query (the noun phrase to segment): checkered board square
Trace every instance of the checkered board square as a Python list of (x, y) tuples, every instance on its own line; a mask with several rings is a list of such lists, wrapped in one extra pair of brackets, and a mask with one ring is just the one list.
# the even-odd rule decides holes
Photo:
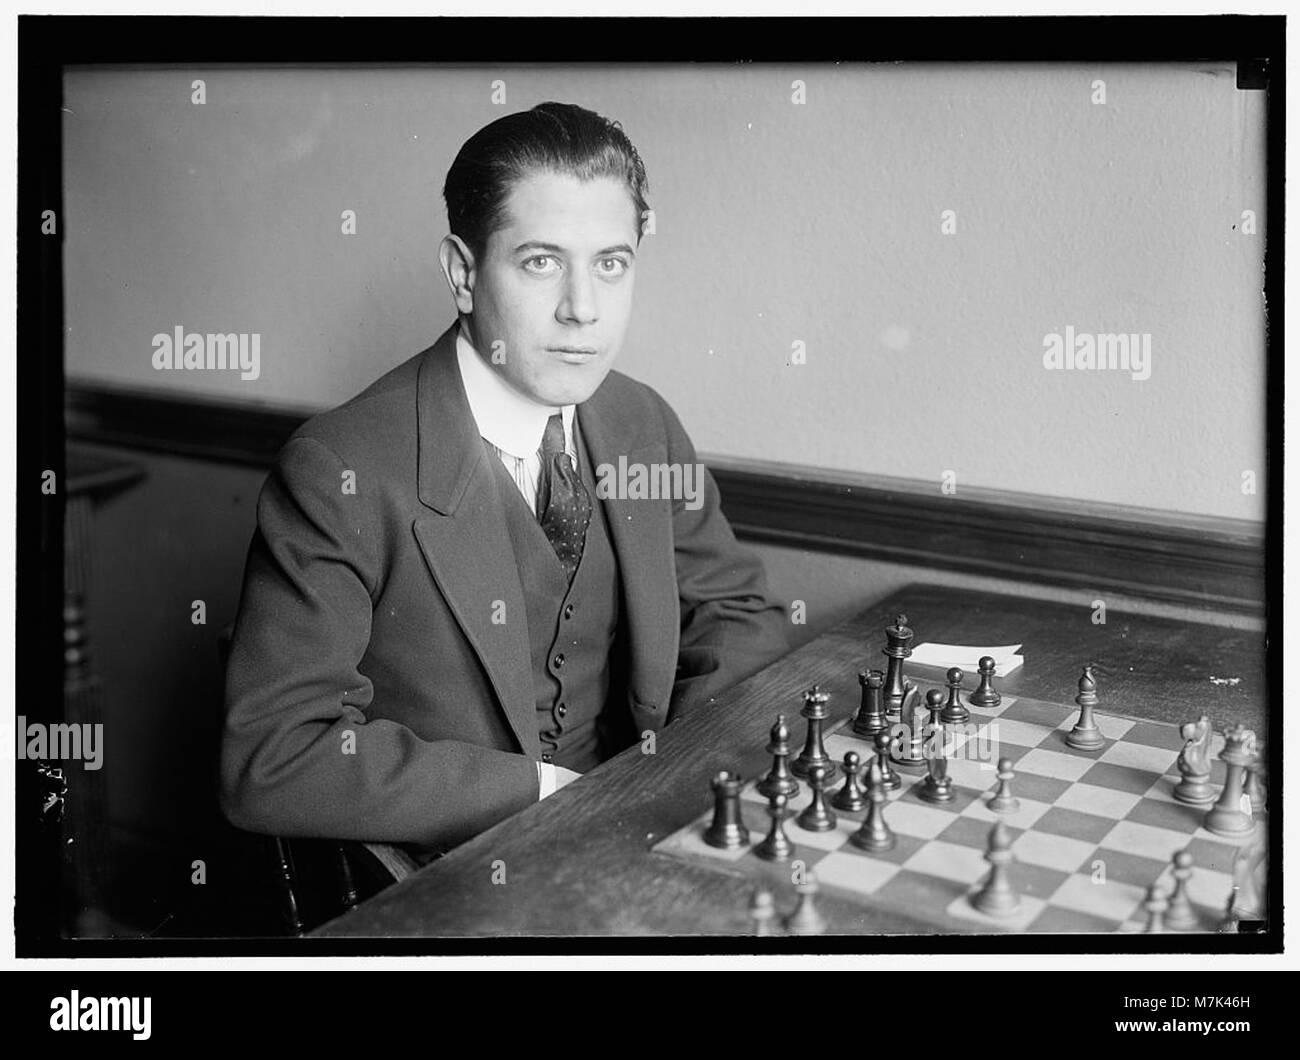
[[(884, 817), (898, 840), (892, 850), (872, 855), (847, 842), (867, 813), (838, 811), (834, 829), (819, 833), (802, 830), (794, 819), (812, 798), (806, 781), (789, 804), (786, 832), (796, 848), (790, 861), (770, 864), (752, 853), (770, 827), (766, 799), (748, 781), (741, 793), (742, 818), (750, 833), (750, 843), (737, 851), (718, 850), (702, 841), (713, 809), (655, 845), (656, 852), (765, 882), (776, 895), (789, 891), (796, 868), (813, 870), (823, 890), (862, 904), (861, 930), (868, 933), (877, 914), (896, 914), (931, 925), (935, 932), (1137, 932), (1145, 929), (1144, 897), (1150, 883), (1172, 886), (1171, 859), (1181, 849), (1191, 850), (1195, 866), (1187, 890), (1204, 932), (1217, 930), (1232, 890), (1234, 857), (1251, 836), (1229, 841), (1201, 827), (1206, 809), (1177, 802), (1171, 794), (1180, 777), (1175, 763), (1183, 742), (1175, 725), (1095, 714), (1105, 745), (1093, 752), (1070, 748), (1064, 738), (1077, 719), (1077, 708), (1005, 695), (997, 709), (971, 711), (971, 726), (951, 740), (948, 767), (956, 798), (938, 806), (917, 797), (923, 773), (900, 772), (902, 785), (889, 793)], [(1020, 909), (1013, 916), (993, 917), (977, 911), (970, 900), (990, 872), (984, 857), (990, 831), (1002, 819), (1013, 838), (1010, 877), (1020, 896)], [(825, 736), (826, 751), (837, 764), (852, 749), (868, 765), (875, 749), (845, 721)], [(1018, 810), (998, 815), (986, 807), (997, 786), (997, 761), (1011, 759)], [(1225, 766), (1214, 757), (1211, 783), (1222, 785)], [(844, 781), (839, 770), (827, 788), (827, 801)], [(797, 726), (791, 749), (797, 754), (804, 734)], [(1224, 741), (1217, 733), (1210, 752), (1216, 756)]]

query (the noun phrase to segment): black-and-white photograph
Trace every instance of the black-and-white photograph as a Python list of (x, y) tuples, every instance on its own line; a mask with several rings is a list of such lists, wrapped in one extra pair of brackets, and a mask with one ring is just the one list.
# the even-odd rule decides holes
[[(1281, 18), (1167, 18), (1115, 34), (1113, 20), (1031, 19), (1012, 38), (978, 20), (949, 20), (928, 52), (925, 26), (855, 22), (787, 38), (771, 24), (656, 26), (664, 56), (632, 58), (613, 21), (507, 28), (497, 61), (482, 22), (406, 21), (382, 55), (373, 19), (349, 49), (349, 19), (293, 41), (292, 23), (178, 19), (146, 43), (109, 18), (107, 42), (31, 53), (19, 134), (19, 415), (50, 419), (19, 443), (19, 671), (53, 691), (15, 698), (18, 953), (248, 942), (437, 954), (454, 939), (477, 947), (712, 940), (725, 952), (1278, 952), (1281, 947), (1279, 658), (1281, 263)], [(20, 33), (51, 47), (49, 20), (27, 20)]]

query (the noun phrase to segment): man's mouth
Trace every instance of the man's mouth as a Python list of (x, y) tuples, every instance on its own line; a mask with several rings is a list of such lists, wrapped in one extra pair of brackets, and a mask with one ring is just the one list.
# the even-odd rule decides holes
[(558, 346), (548, 348), (550, 352), (558, 354), (568, 363), (577, 364), (585, 363), (598, 356), (598, 350), (591, 346)]

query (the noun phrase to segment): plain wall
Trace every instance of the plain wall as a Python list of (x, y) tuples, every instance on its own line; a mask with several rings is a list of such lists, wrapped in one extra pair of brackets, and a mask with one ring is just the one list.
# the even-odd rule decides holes
[[(440, 186), (456, 149), (474, 130), (502, 114), (551, 98), (581, 103), (620, 120), (646, 160), (657, 227), (639, 255), (637, 307), (619, 367), (661, 390), (705, 453), (938, 481), (946, 470), (965, 484), (1260, 521), (1263, 495), (1242, 493), (1243, 470), (1265, 482), (1263, 265), (1265, 176), (1263, 93), (1236, 89), (1233, 64), (1004, 66), (971, 64), (624, 68), (79, 69), (66, 74), (64, 218), (68, 377), (314, 410), (338, 403), (433, 340), (453, 315), (434, 252), (446, 229)], [(262, 377), (249, 382), (228, 373), (154, 371), (151, 336), (180, 326), (188, 330), (261, 334)], [(1153, 371), (1144, 382), (1119, 372), (1045, 371), (1043, 336), (1071, 325), (1079, 332), (1150, 333)], [(1259, 235), (1241, 234), (1242, 210), (1255, 210)], [(340, 214), (357, 212), (357, 235), (342, 235)], [(944, 210), (956, 211), (956, 234), (940, 234)], [(205, 80), (206, 104), (191, 103), (193, 79)], [(792, 104), (793, 81), (805, 83), (806, 104)], [(493, 105), (496, 80), (505, 82), (506, 106)], [(1093, 103), (1095, 80), (1105, 81), (1106, 103)]]

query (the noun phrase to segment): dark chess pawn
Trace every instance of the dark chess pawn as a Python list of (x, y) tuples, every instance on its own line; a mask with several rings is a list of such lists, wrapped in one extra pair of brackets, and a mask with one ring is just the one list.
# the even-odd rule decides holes
[(826, 769), (820, 764), (816, 764), (811, 767), (809, 780), (812, 796), (810, 803), (796, 819), (796, 824), (805, 831), (818, 832), (828, 831), (834, 828), (837, 820), (836, 816), (827, 806), (825, 795)]
[(885, 677), (884, 672), (878, 669), (859, 673), (858, 679), (862, 689), (861, 705), (852, 725), (852, 731), (858, 736), (872, 736), (878, 732), (886, 730), (888, 726), (884, 709), (883, 688)]
[(784, 714), (779, 714), (770, 732), (770, 739), (766, 749), (773, 757), (773, 764), (768, 774), (756, 784), (756, 790), (762, 795), (770, 799), (774, 794), (782, 794), (788, 799), (794, 798), (800, 791), (799, 783), (791, 774), (789, 769), (790, 745), (790, 734)]
[(830, 696), (815, 685), (804, 694), (804, 704), (801, 714), (808, 722), (804, 749), (791, 765), (791, 772), (797, 777), (807, 777), (813, 765), (822, 765), (825, 769), (825, 779), (829, 782), (838, 772), (837, 767), (825, 750), (823, 739), (823, 729), (827, 716), (827, 705)]
[(1092, 665), (1083, 667), (1083, 672), (1078, 684), (1079, 693), (1076, 697), (1076, 702), (1080, 708), (1079, 720), (1066, 736), (1066, 743), (1071, 747), (1081, 750), (1098, 750), (1104, 746), (1104, 738), (1093, 717), (1093, 711), (1098, 702), (1096, 691), (1097, 687)]
[(793, 854), (794, 846), (784, 831), (787, 801), (785, 795), (777, 794), (770, 797), (767, 811), (771, 820), (770, 830), (765, 838), (754, 850), (756, 856), (769, 861), (788, 861)]
[(987, 805), (988, 810), (996, 813), (1013, 814), (1019, 810), (1020, 806), (1019, 799), (1012, 794), (1012, 783), (1014, 776), (1011, 758), (1003, 758), (999, 761), (997, 775), (999, 784), (996, 792)]
[(989, 709), (998, 707), (1001, 702), (1001, 695), (993, 686), (992, 680), (996, 672), (996, 662), (992, 657), (987, 656), (980, 658), (978, 669), (980, 679), (978, 687), (968, 698), (970, 705), (980, 709)]
[(901, 787), (902, 780), (900, 775), (892, 769), (890, 762), (890, 738), (888, 732), (880, 732), (875, 735), (874, 742), (877, 757), (876, 759), (881, 773), (883, 786), (887, 790), (896, 790)]
[(846, 812), (858, 812), (866, 806), (867, 800), (859, 779), (860, 759), (855, 751), (847, 751), (843, 761), (844, 784), (832, 799), (831, 804), (835, 809)]
[(849, 837), (849, 842), (860, 849), (874, 853), (884, 852), (893, 849), (896, 844), (896, 838), (884, 817), (884, 807), (886, 796), (879, 763), (873, 761), (868, 772), (868, 795), (871, 805), (870, 809), (860, 828)]
[(749, 833), (741, 818), (740, 793), (743, 782), (739, 776), (722, 770), (710, 782), (715, 795), (715, 808), (712, 822), (703, 837), (705, 842), (711, 846), (726, 850), (740, 849), (749, 843)]
[(1168, 900), (1168, 906), (1164, 922), (1167, 928), (1177, 931), (1187, 931), (1196, 930), (1200, 927), (1199, 919), (1191, 902), (1188, 887), (1192, 872), (1193, 855), (1187, 850), (1183, 850), (1176, 853), (1173, 860), (1173, 876), (1175, 883)]
[(940, 716), (942, 721), (946, 724), (963, 724), (969, 720), (970, 712), (960, 699), (961, 684), (964, 676), (961, 668), (953, 667), (946, 673), (948, 692), (948, 697)]
[(749, 908), (749, 915), (754, 927), (753, 935), (761, 937), (773, 935), (772, 922), (776, 915), (776, 911), (772, 892), (763, 888), (754, 891)]
[(785, 930), (792, 935), (817, 935), (825, 932), (827, 923), (815, 907), (814, 898), (818, 891), (818, 884), (814, 874), (809, 871), (804, 874), (803, 882), (796, 884), (795, 888), (799, 897), (794, 910), (784, 920)]
[(990, 832), (988, 849), (984, 859), (991, 865), (991, 870), (985, 883), (980, 890), (971, 900), (972, 905), (981, 912), (991, 916), (1012, 916), (1019, 910), (1020, 900), (1010, 880), (1009, 866), (1015, 860), (1011, 850), (1010, 835), (1003, 821), (998, 821)]
[(947, 772), (945, 733), (939, 719), (943, 707), (944, 693), (937, 689), (931, 689), (927, 694), (927, 702), (930, 712), (930, 730), (931, 749), (926, 756), (926, 775), (917, 793), (920, 800), (939, 804), (954, 801), (952, 782)]

